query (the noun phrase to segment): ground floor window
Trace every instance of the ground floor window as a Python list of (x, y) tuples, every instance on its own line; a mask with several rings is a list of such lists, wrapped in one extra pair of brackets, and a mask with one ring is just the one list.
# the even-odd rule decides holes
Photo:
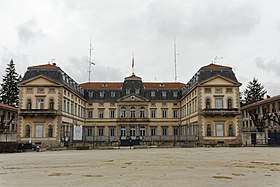
[(25, 137), (30, 137), (31, 131), (30, 133), (31, 130), (30, 125), (26, 125), (25, 128)]
[(206, 136), (211, 136), (211, 124), (209, 124), (208, 123), (207, 128)]
[(234, 129), (232, 124), (230, 124), (228, 128), (228, 136), (234, 136)]
[(98, 128), (98, 136), (104, 136), (104, 129), (105, 128), (102, 127)]
[(130, 135), (131, 137), (135, 137), (136, 135), (136, 131), (135, 127), (131, 127), (130, 130)]
[(126, 128), (125, 127), (121, 127), (121, 137), (125, 137), (126, 135)]
[(140, 136), (145, 136), (146, 134), (146, 128), (143, 126), (141, 126), (140, 129)]
[(93, 129), (92, 128), (88, 128), (87, 131), (87, 136), (93, 136)]
[(177, 127), (173, 127), (173, 134), (174, 136), (178, 136), (179, 132), (178, 134), (178, 128)]
[(110, 136), (115, 136), (115, 128), (110, 128)]
[(156, 127), (152, 127), (154, 128), (151, 128), (151, 136), (156, 136)]
[(163, 136), (167, 136), (167, 127), (163, 127), (162, 130), (162, 134)]
[(222, 123), (217, 123), (216, 126), (216, 136), (224, 136), (224, 124)]
[(48, 127), (48, 137), (53, 137), (53, 127), (54, 126), (50, 125)]

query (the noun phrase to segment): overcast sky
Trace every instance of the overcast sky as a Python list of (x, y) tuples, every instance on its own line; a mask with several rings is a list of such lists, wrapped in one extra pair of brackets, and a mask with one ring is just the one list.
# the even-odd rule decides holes
[(13, 58), (18, 72), (23, 75), (27, 67), (33, 65), (45, 64), (54, 58), (56, 63), (60, 67), (79, 83), (88, 82), (87, 63), (90, 37), (92, 37), (93, 57), (96, 66), (92, 67), (92, 81), (122, 81), (125, 76), (131, 75), (131, 64), (132, 52), (135, 57), (135, 73), (145, 81), (174, 81), (174, 35), (177, 45), (178, 81), (187, 83), (200, 67), (211, 63), (215, 56), (224, 57), (216, 62), (232, 67), (238, 79), (242, 84), (241, 91), (246, 87), (247, 83), (256, 76), (271, 96), (280, 94), (280, 1), (239, 0), (203, 0), (115, 0), (48, 0), (43, 1), (33, 0), (0, 0), (0, 76), (3, 76), (5, 69), (11, 58)]

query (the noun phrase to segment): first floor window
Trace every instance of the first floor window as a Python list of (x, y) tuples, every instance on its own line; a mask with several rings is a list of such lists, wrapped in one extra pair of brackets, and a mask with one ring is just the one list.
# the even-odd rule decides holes
[(151, 118), (156, 118), (156, 109), (151, 109)]
[(110, 110), (110, 118), (115, 118), (115, 110)]
[(98, 111), (99, 115), (99, 118), (104, 118), (104, 110), (100, 110)]
[(38, 138), (42, 138), (43, 136), (43, 125), (41, 124), (37, 124), (35, 127), (35, 137)]
[(163, 109), (165, 110), (162, 110), (162, 118), (167, 118), (167, 109)]
[(216, 98), (215, 101), (215, 108), (223, 108), (223, 105), (222, 98)]
[(222, 123), (217, 123), (216, 126), (216, 136), (224, 136), (224, 124)]
[(173, 116), (174, 118), (178, 118), (178, 110), (173, 110)]

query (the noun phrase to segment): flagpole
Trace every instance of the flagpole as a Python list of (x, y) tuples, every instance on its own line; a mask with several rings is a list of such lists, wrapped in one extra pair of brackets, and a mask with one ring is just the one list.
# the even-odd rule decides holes
[(132, 55), (132, 75), (135, 75), (134, 70), (134, 52)]

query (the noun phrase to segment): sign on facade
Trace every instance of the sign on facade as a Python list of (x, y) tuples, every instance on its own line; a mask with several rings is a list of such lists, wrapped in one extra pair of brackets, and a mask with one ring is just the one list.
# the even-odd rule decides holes
[(73, 140), (82, 140), (82, 125), (74, 125), (74, 129)]

